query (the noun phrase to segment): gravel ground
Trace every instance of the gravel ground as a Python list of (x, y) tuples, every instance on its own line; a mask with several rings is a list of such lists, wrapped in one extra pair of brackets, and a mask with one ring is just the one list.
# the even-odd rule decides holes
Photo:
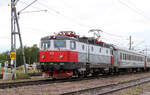
[(150, 95), (150, 82), (148, 83), (144, 83), (146, 84), (139, 85), (129, 88), (122, 90), (109, 94), (104, 94), (107, 95)]
[[(147, 76), (150, 76), (150, 73), (143, 73), (141, 74), (134, 74), (126, 75), (122, 75), (106, 78), (101, 78), (89, 80), (76, 81), (72, 82), (55, 83), (40, 85), (36, 85), (20, 87), (16, 88), (0, 89), (0, 95), (58, 95), (62, 93), (67, 92), (79, 90), (83, 89), (96, 87), (98, 86), (102, 86), (114, 83), (123, 82), (124, 82), (134, 79)], [(127, 94), (123, 94), (128, 90), (124, 90), (119, 92), (118, 92), (114, 94), (108, 94), (111, 95), (129, 95)], [(139, 90), (139, 88), (142, 89), (139, 87), (137, 85), (136, 89), (137, 88), (136, 90)], [(141, 95), (139, 94), (132, 94), (135, 95)], [(150, 83), (149, 86), (150, 88)]]

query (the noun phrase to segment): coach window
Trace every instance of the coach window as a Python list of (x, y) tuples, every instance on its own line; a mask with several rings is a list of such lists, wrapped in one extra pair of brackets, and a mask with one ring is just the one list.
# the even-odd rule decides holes
[(125, 53), (124, 55), (124, 61), (125, 59)]
[(139, 57), (139, 61), (141, 61), (141, 57)]
[(132, 60), (134, 60), (134, 55), (132, 55)]
[(131, 55), (129, 55), (129, 60), (131, 60)]
[(129, 60), (129, 54), (127, 54), (127, 60)]
[(125, 60), (127, 60), (127, 54), (125, 54)]
[(83, 46), (82, 44), (82, 50), (86, 49), (85, 48), (84, 44)]
[(135, 61), (137, 61), (137, 56), (135, 56)]
[(125, 57), (125, 53), (124, 56), (124, 61), (126, 58)]
[(132, 54), (131, 56), (131, 61), (132, 59)]
[(136, 61), (136, 56), (134, 56), (134, 61)]
[(120, 53), (120, 58), (122, 61), (122, 53)]
[(135, 58), (137, 62), (137, 55)]
[(132, 56), (131, 54), (131, 61), (133, 57)]
[(130, 60), (130, 53), (128, 56), (128, 60)]
[(76, 50), (76, 45), (75, 41), (70, 41), (70, 48), (74, 50), (75, 48)]
[(125, 59), (125, 55), (123, 53), (123, 61)]
[(140, 57), (138, 55), (138, 61), (140, 61)]

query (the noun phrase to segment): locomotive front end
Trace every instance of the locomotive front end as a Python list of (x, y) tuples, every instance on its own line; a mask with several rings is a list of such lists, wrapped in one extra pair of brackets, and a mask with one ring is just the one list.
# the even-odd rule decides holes
[(72, 77), (73, 75), (73, 69), (75, 69), (75, 65), (73, 64), (77, 63), (78, 59), (78, 53), (75, 51), (70, 50), (70, 45), (71, 47), (75, 46), (75, 41), (72, 41), (67, 39), (62, 36), (58, 36), (54, 38), (54, 36), (49, 36), (51, 37), (45, 37), (41, 39), (41, 43), (40, 58), (40, 63), (41, 69), (43, 73), (43, 74), (54, 77), (55, 78), (61, 78)]

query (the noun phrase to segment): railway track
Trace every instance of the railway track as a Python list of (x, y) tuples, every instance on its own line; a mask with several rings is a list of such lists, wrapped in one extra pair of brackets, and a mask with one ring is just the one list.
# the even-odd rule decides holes
[(69, 82), (77, 81), (86, 80), (96, 79), (98, 77), (89, 77), (87, 78), (77, 78), (63, 79), (55, 79), (57, 80), (49, 79), (35, 80), (27, 81), (19, 82), (5, 83), (0, 83), (0, 89), (11, 88), (20, 87), (24, 86), (39, 85), (49, 84), (54, 83)]
[[(55, 79), (57, 80), (49, 79), (35, 80), (28, 81), (18, 82), (4, 83), (0, 83), (0, 89), (11, 88), (20, 87), (24, 86), (39, 85), (50, 84), (54, 83), (69, 82), (78, 81), (85, 80), (89, 80), (96, 79), (100, 77), (104, 78), (113, 77), (118, 77), (118, 75), (111, 75), (103, 76), (105, 75), (100, 75), (96, 77), (92, 77), (92, 75), (90, 78), (90, 76), (86, 78), (77, 78), (63, 79)], [(72, 92), (70, 93), (64, 93), (64, 95), (67, 94), (65, 95), (70, 95), (71, 93), (75, 93), (77, 92)], [(105, 87), (110, 86), (115, 84), (110, 84), (112, 85), (103, 86)], [(36, 75), (35, 73), (33, 76)], [(134, 79), (133, 81), (135, 81)], [(101, 86), (100, 88), (102, 88)]]
[(147, 77), (145, 77), (137, 79), (122, 83), (112, 84), (107, 85), (93, 88), (85, 89), (77, 91), (65, 93), (60, 95), (101, 95), (110, 93), (124, 89), (134, 86), (142, 84), (148, 82), (150, 82), (150, 76)]

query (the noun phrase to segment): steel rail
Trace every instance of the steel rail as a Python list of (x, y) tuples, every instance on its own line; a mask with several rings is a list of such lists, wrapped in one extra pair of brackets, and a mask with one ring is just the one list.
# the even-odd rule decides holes
[(150, 82), (150, 76), (146, 77), (140, 78), (132, 80), (131, 80), (127, 82), (114, 84), (111, 84), (103, 86), (97, 87), (86, 89), (81, 90), (72, 92), (64, 93), (60, 95), (101, 95), (110, 93), (124, 89), (138, 85), (148, 82)]

